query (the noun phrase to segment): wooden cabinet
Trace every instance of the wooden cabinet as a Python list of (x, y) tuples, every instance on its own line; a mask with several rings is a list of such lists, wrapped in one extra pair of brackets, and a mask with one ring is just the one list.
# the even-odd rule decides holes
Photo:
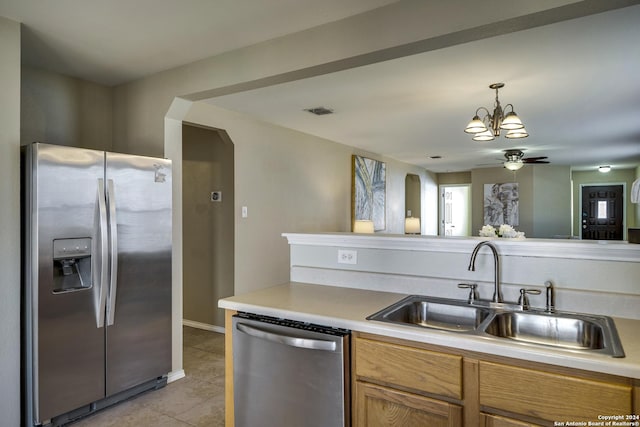
[(513, 419), (501, 416), (486, 414), (481, 414), (481, 427), (539, 427), (541, 424), (533, 424), (526, 422)]
[(631, 379), (512, 359), (466, 351), (452, 349), (356, 332), (353, 338), (353, 409), (353, 425), (358, 427), (389, 426), (423, 426), (515, 427), (552, 426), (554, 422), (573, 421), (598, 421), (598, 414), (632, 414), (640, 412), (640, 383)]
[(540, 370), (523, 368), (496, 363), (481, 361), (479, 373), (480, 397), (480, 405), (539, 419), (553, 421), (598, 421), (598, 415), (607, 414), (632, 414), (632, 387), (630, 382), (617, 383), (578, 377), (571, 375), (545, 372)]
[(459, 403), (462, 396), (462, 357), (378, 340), (364, 338), (356, 335), (354, 339), (353, 353), (354, 367), (354, 395), (352, 412), (354, 417), (354, 426), (362, 427), (421, 426), (447, 427), (462, 426), (462, 407)]
[(372, 380), (414, 390), (458, 399), (462, 397), (462, 356), (424, 350), (418, 348), (356, 337), (355, 342), (355, 355), (356, 375), (366, 380)]
[(354, 426), (359, 427), (423, 426), (440, 427), (457, 427), (462, 426), (462, 410), (460, 406), (414, 394), (390, 388), (359, 381), (356, 381), (356, 412)]

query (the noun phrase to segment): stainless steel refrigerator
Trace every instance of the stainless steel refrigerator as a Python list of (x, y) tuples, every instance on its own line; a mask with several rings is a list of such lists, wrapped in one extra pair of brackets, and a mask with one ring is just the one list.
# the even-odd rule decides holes
[(23, 290), (23, 331), (24, 425), (60, 425), (143, 391), (166, 384), (166, 377), (171, 368), (171, 164), (169, 160), (39, 143), (35, 143), (22, 148)]

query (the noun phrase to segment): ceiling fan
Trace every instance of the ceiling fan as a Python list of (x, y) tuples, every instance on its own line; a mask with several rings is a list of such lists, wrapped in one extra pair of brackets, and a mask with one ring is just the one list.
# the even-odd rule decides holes
[(531, 157), (525, 158), (522, 150), (516, 149), (509, 149), (504, 151), (504, 157), (507, 160), (503, 162), (503, 166), (508, 169), (513, 171), (518, 170), (524, 166), (524, 164), (547, 164), (551, 163), (545, 159), (549, 158), (547, 156)]

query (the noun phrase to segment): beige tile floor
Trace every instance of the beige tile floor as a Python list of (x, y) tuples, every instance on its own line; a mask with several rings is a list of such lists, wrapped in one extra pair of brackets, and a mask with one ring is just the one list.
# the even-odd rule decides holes
[(145, 427), (149, 426), (160, 427), (215, 427), (224, 425), (224, 335), (216, 333), (188, 327), (184, 327), (183, 361), (186, 377), (169, 384), (160, 390), (152, 391), (94, 414), (71, 425), (73, 427)]

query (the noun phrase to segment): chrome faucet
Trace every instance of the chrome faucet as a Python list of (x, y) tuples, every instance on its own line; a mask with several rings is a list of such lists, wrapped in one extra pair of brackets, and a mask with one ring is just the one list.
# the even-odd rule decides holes
[(470, 262), (468, 268), (469, 271), (475, 271), (475, 262), (478, 251), (484, 246), (488, 246), (491, 250), (493, 254), (494, 258), (494, 291), (492, 299), (492, 302), (497, 303), (503, 303), (503, 298), (500, 286), (500, 267), (499, 256), (496, 248), (491, 242), (487, 241), (483, 241), (476, 245), (472, 252)]
[(545, 282), (546, 294), (546, 305), (545, 310), (546, 312), (551, 313), (555, 311), (555, 294), (553, 284), (550, 280)]

